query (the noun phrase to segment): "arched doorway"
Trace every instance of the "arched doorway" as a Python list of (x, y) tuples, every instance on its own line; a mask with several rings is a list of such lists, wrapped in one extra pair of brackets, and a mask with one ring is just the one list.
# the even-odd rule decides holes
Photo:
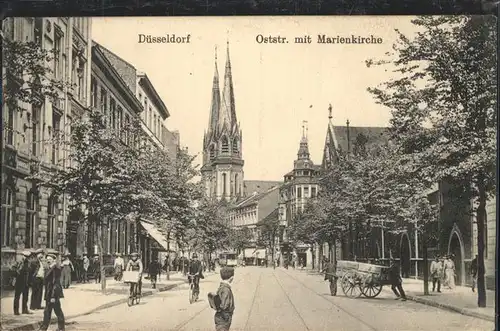
[(453, 254), (454, 256), (453, 261), (455, 265), (456, 275), (456, 285), (464, 285), (465, 281), (465, 272), (464, 251), (464, 247), (461, 233), (458, 227), (457, 227), (455, 223), (449, 238), (448, 249), (448, 254)]
[(401, 236), (400, 245), (400, 262), (401, 274), (403, 278), (409, 278), (410, 274), (411, 262), (411, 249), (409, 237), (407, 233), (403, 233)]

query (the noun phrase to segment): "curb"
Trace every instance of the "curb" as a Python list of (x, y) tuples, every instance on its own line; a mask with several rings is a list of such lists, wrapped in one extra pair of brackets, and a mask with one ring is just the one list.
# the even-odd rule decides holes
[(424, 298), (407, 295), (407, 299), (416, 302), (426, 305), (448, 310), (459, 313), (463, 315), (477, 318), (493, 322), (495, 322), (495, 317), (484, 314), (479, 313), (470, 311), (468, 309), (456, 307), (452, 305), (439, 303)]
[[(65, 316), (66, 325), (68, 320), (79, 317), (91, 314), (101, 310), (113, 307), (128, 301), (128, 298), (124, 298), (118, 300), (112, 301), (87, 311), (73, 315)], [(143, 291), (142, 296), (143, 297), (149, 296), (155, 293), (163, 292), (171, 290), (177, 287), (186, 283), (185, 281), (179, 282), (173, 284), (167, 285), (161, 288), (157, 288), (155, 291), (151, 290)], [(40, 326), (41, 322), (34, 322), (29, 324), (23, 325), (10, 329), (4, 329), (10, 331), (26, 331), (37, 330)], [(57, 323), (57, 319), (58, 318), (54, 317), (51, 319), (51, 323)]]

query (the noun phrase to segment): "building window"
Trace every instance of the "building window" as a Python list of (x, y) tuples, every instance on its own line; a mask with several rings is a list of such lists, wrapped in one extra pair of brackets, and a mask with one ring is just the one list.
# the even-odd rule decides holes
[(5, 105), (3, 110), (6, 110), (6, 129), (5, 127), (6, 135), (6, 143), (10, 145), (14, 145), (14, 109), (13, 107), (9, 107)]
[(238, 187), (238, 174), (235, 174), (234, 185), (234, 191), (235, 195), (238, 195), (239, 194)]
[(91, 80), (91, 106), (93, 107), (97, 107), (98, 102), (97, 87), (97, 83), (94, 77), (92, 77)]
[(80, 59), (78, 63), (79, 63), (78, 70), (77, 68), (78, 82), (78, 96), (80, 100), (85, 100), (85, 88), (84, 79), (85, 69), (85, 65), (84, 61)]
[(309, 187), (304, 187), (304, 197), (309, 197)]
[(222, 137), (222, 153), (229, 153), (229, 145), (227, 137), (223, 136), (225, 137)]
[(103, 114), (104, 118), (104, 124), (106, 125), (108, 122), (108, 118), (107, 99), (107, 93), (105, 89), (103, 88), (101, 88), (101, 110)]
[(54, 73), (54, 77), (57, 79), (61, 78), (61, 62), (62, 50), (63, 34), (59, 27), (55, 26), (54, 27), (54, 55), (53, 53), (54, 59), (54, 65), (53, 69)]
[(150, 105), (149, 108), (149, 120), (147, 124), (148, 128), (152, 131), (153, 131), (153, 111)]
[(2, 207), (1, 220), (2, 224), (1, 231), (1, 240), (0, 247), (9, 246), (12, 244), (12, 235), (14, 216), (14, 198), (13, 191), (9, 188), (4, 186), (5, 188), (2, 199)]
[(158, 115), (154, 114), (154, 120), (151, 126), (151, 129), (156, 136), (157, 133), (156, 126), (157, 120), (157, 116)]
[(27, 195), (26, 223), (25, 234), (25, 248), (36, 248), (36, 240), (38, 217), (38, 211), (37, 213), (38, 205), (38, 198), (36, 192), (30, 191)]
[(54, 164), (58, 164), (59, 162), (60, 148), (60, 135), (61, 129), (60, 130), (61, 121), (61, 114), (59, 113), (54, 109), (53, 108), (52, 123), (52, 140), (53, 138), (52, 145), (52, 163)]
[(316, 197), (316, 187), (312, 187), (311, 190), (311, 197)]
[(130, 127), (130, 118), (128, 114), (126, 114), (125, 117), (125, 129), (123, 130), (124, 132), (125, 138), (125, 142), (128, 146), (131, 142), (131, 138), (129, 133)]
[(121, 139), (124, 139), (123, 125), (123, 111), (122, 107), (118, 105), (117, 110), (117, 115), (116, 122), (117, 120), (116, 128), (120, 130), (119, 134)]
[(223, 175), (222, 173), (222, 186), (223, 184), (222, 191), (222, 195), (225, 196), (226, 196), (226, 190), (227, 180), (225, 172)]
[(112, 129), (116, 129), (116, 103), (114, 99), (112, 98), (110, 98), (110, 125)]
[(239, 153), (238, 144), (238, 138), (235, 138), (232, 143), (232, 151), (234, 154), (238, 154)]
[(210, 152), (209, 150), (210, 156), (210, 160), (213, 160), (215, 157), (215, 150), (214, 145), (211, 145), (210, 148)]
[(297, 187), (297, 198), (302, 198), (302, 187), (298, 186), (300, 187)]
[(35, 43), (37, 43), (39, 47), (43, 47), (43, 18), (35, 18), (34, 27), (34, 33)]
[(47, 247), (51, 248), (55, 248), (57, 241), (57, 200), (55, 196), (51, 196), (48, 201), (47, 214), (48, 212), (47, 221)]
[(32, 108), (32, 112), (31, 116), (32, 122), (32, 154), (33, 156), (37, 156), (39, 151), (38, 150), (40, 136), (39, 134), (39, 130), (40, 114), (41, 110), (40, 106), (37, 106), (33, 105)]

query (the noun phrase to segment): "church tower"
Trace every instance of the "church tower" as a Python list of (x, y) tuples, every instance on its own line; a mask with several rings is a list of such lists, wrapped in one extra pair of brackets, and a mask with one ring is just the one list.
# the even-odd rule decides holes
[(231, 69), (231, 65), (229, 53), (229, 41), (227, 47), (227, 54), (223, 86), (222, 97), (221, 97), (219, 85), (219, 77), (217, 63), (217, 48), (215, 51), (215, 68), (212, 89), (212, 97), (209, 118), (208, 128), (205, 132), (203, 142), (203, 165), (201, 169), (203, 183), (204, 183), (207, 196), (228, 201), (234, 200), (243, 195), (243, 179), (244, 175), (243, 168), (244, 162), (242, 158), (242, 133), (236, 116), (234, 92)]

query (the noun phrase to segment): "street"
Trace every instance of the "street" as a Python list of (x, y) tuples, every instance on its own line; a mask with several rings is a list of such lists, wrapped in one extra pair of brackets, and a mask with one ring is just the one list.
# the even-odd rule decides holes
[[(404, 302), (398, 301), (384, 291), (375, 299), (358, 298), (353, 300), (343, 296), (339, 285), (339, 294), (336, 298), (329, 295), (327, 282), (323, 281), (321, 276), (309, 275), (304, 271), (253, 267), (236, 268), (235, 280), (233, 286), (236, 307), (231, 330), (418, 330), (494, 330), (494, 323), (451, 312), (410, 301)], [(66, 321), (68, 330), (214, 330), (213, 311), (209, 306), (206, 298), (208, 292), (217, 290), (220, 280), (217, 273), (207, 277), (200, 284), (201, 289), (200, 300), (190, 306), (188, 299), (188, 285), (183, 285), (174, 290), (160, 293), (143, 298), (140, 304), (130, 307), (124, 304)]]

